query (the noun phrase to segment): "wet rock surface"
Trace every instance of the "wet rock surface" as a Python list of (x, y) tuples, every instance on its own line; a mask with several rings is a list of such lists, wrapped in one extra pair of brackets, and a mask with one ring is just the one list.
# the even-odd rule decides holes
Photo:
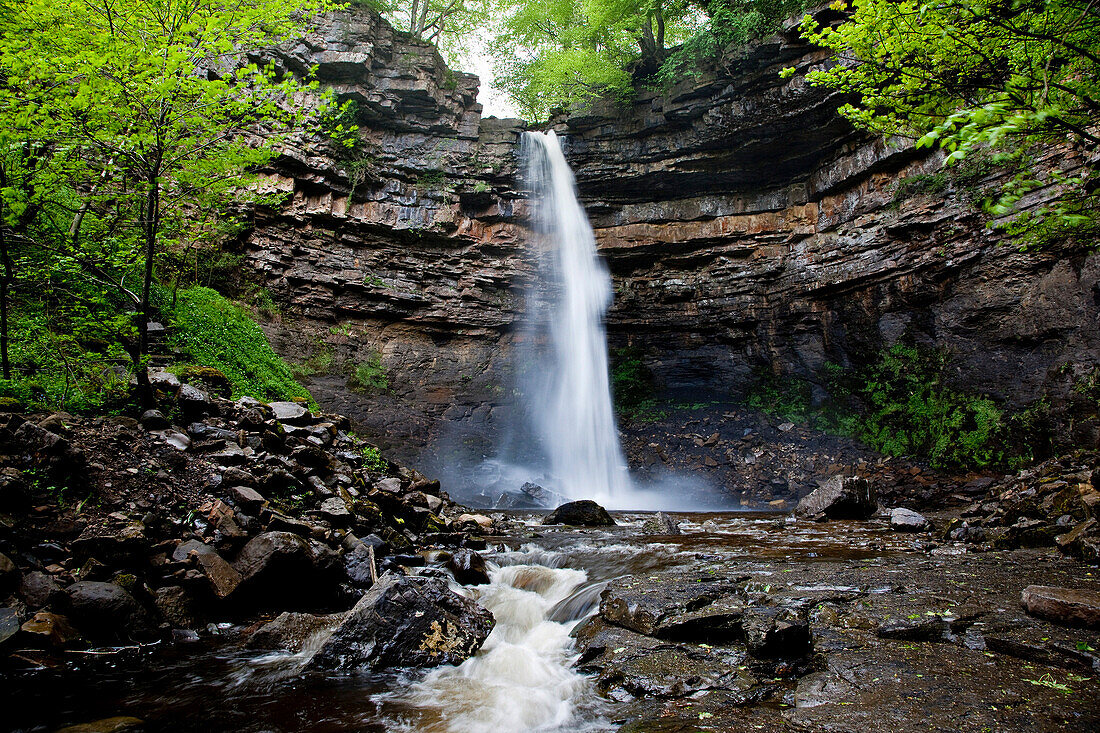
[[(1052, 548), (991, 549), (890, 529), (888, 516), (821, 523), (774, 514), (668, 514), (682, 534), (652, 534), (644, 527), (655, 515), (616, 513), (617, 526), (588, 528), (540, 525), (541, 515), (506, 513), (493, 517), (500, 531), (484, 554), (489, 563), (542, 558), (551, 565), (586, 569), (591, 587), (562, 607), (563, 618), (578, 618), (589, 604), (593, 615), (575, 628), (577, 667), (591, 675), (591, 692), (604, 702), (577, 708), (582, 720), (603, 720), (598, 730), (649, 731), (853, 731), (888, 720), (897, 731), (1088, 731), (1100, 724), (1099, 630), (1058, 624), (1026, 612), (1020, 600), (1025, 587), (1039, 584), (1095, 594), (1100, 588), (1095, 569)], [(328, 642), (334, 664), (346, 671), (378, 654), (394, 660), (425, 653), (424, 635), (448, 648), (447, 636), (420, 620), (458, 615), (441, 574), (451, 551), (388, 557), (419, 577), (386, 576), (353, 615), (289, 612), (243, 633), (228, 628), (205, 643), (219, 642), (212, 656), (200, 642), (112, 656), (99, 666), (15, 677), (14, 692), (30, 700), (55, 699), (62, 680), (68, 696), (93, 688), (96, 706), (66, 696), (71, 713), (57, 709), (53, 727), (119, 715), (140, 717), (153, 727), (175, 730), (169, 721), (181, 718), (209, 729), (386, 730), (410, 711), (391, 707), (394, 690), (409, 684), (408, 672), (385, 671), (351, 675), (308, 669)], [(545, 575), (533, 571), (510, 591), (534, 590)], [(936, 532), (952, 520), (952, 514), (928, 512)], [(372, 615), (389, 601), (404, 612)], [(407, 639), (384, 653), (379, 648), (401, 637)], [(272, 703), (272, 683), (283, 702)]]
[(578, 526), (607, 526), (614, 525), (615, 521), (605, 509), (595, 502), (590, 500), (578, 500), (580, 501), (569, 502), (558, 507), (543, 519), (543, 524), (551, 525), (558, 524)]
[(1080, 626), (1093, 629), (1100, 629), (1100, 593), (1092, 591), (1044, 586), (1028, 586), (1023, 591), (1021, 600), (1025, 609), (1029, 614), (1069, 626)]
[(491, 631), (494, 623), (492, 614), (469, 599), (457, 595), (448, 589), (445, 581), (438, 578), (415, 578), (386, 574), (362, 597), (323, 643), (309, 663), (310, 668), (321, 670), (343, 670), (364, 667), (383, 669), (391, 667), (431, 667), (443, 664), (457, 664), (474, 654)]
[[(678, 563), (611, 581), (603, 592), (598, 613), (576, 630), (580, 666), (593, 674), (600, 693), (616, 702), (608, 716), (624, 731), (675, 730), (855, 730), (887, 717), (898, 731), (975, 730), (1052, 731), (1087, 728), (1100, 723), (1098, 631), (1064, 626), (1026, 613), (1019, 600), (1022, 587), (1037, 580), (1064, 582), (1082, 595), (1095, 594), (1100, 585), (1094, 570), (1049, 548), (966, 552), (963, 546), (890, 531), (888, 519), (818, 523), (761, 518), (712, 521), (704, 531), (702, 514), (686, 522)], [(641, 516), (620, 523), (641, 528), (646, 520)], [(933, 523), (943, 526), (951, 516), (933, 515)]]

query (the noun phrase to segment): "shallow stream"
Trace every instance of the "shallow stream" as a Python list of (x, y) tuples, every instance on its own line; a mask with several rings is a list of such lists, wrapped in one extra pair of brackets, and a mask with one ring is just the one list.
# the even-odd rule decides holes
[(455, 589), (472, 596), (493, 612), (498, 624), (477, 655), (459, 666), (401, 673), (334, 675), (301, 674), (302, 656), (240, 650), (238, 629), (224, 628), (222, 636), (188, 644), (154, 646), (102, 655), (80, 654), (74, 666), (21, 673), (6, 686), (16, 704), (5, 706), (7, 729), (36, 731), (121, 715), (140, 717), (158, 731), (416, 731), (477, 733), (614, 730), (611, 702), (597, 696), (593, 681), (575, 671), (576, 654), (570, 632), (598, 608), (600, 592), (608, 581), (627, 575), (654, 580), (666, 573), (717, 561), (810, 563), (826, 559), (856, 560), (912, 551), (914, 539), (866, 523), (794, 524), (781, 515), (741, 513), (672, 515), (682, 523), (682, 536), (653, 536), (642, 529), (648, 514), (620, 513), (617, 528), (582, 529), (539, 526), (537, 517), (518, 514), (514, 536), (495, 538), (486, 556), (490, 563), (491, 585)]

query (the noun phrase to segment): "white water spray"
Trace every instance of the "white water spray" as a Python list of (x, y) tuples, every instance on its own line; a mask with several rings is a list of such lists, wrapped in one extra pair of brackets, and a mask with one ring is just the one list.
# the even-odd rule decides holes
[(522, 152), (526, 165), (526, 183), (531, 191), (535, 230), (545, 237), (549, 250), (546, 270), (553, 295), (546, 311), (553, 354), (531, 404), (536, 430), (549, 459), (551, 476), (555, 489), (570, 499), (589, 498), (613, 508), (630, 504), (631, 483), (618, 438), (611, 399), (606, 338), (603, 320), (612, 296), (610, 274), (597, 255), (594, 234), (576, 194), (575, 179), (565, 159), (555, 132), (523, 134)]

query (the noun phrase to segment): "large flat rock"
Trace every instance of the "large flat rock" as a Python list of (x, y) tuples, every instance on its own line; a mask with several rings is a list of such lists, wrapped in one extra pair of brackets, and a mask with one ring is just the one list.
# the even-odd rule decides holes
[(1021, 597), (1022, 604), (1029, 614), (1070, 626), (1079, 626), (1096, 629), (1100, 627), (1100, 592), (1045, 586), (1032, 585), (1025, 588)]

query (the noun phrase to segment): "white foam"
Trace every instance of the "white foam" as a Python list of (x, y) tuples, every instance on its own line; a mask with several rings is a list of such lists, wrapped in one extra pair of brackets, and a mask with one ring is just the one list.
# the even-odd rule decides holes
[(560, 623), (548, 619), (552, 610), (588, 580), (585, 571), (526, 564), (491, 568), (489, 585), (464, 589), (494, 614), (497, 624), (477, 654), (457, 667), (444, 667), (432, 671), (410, 687), (398, 700), (421, 713), (408, 729), (436, 733), (504, 733), (520, 731), (601, 730), (600, 720), (578, 716), (578, 705), (590, 708), (594, 699), (590, 681), (571, 667), (575, 660), (570, 633), (579, 620)]

